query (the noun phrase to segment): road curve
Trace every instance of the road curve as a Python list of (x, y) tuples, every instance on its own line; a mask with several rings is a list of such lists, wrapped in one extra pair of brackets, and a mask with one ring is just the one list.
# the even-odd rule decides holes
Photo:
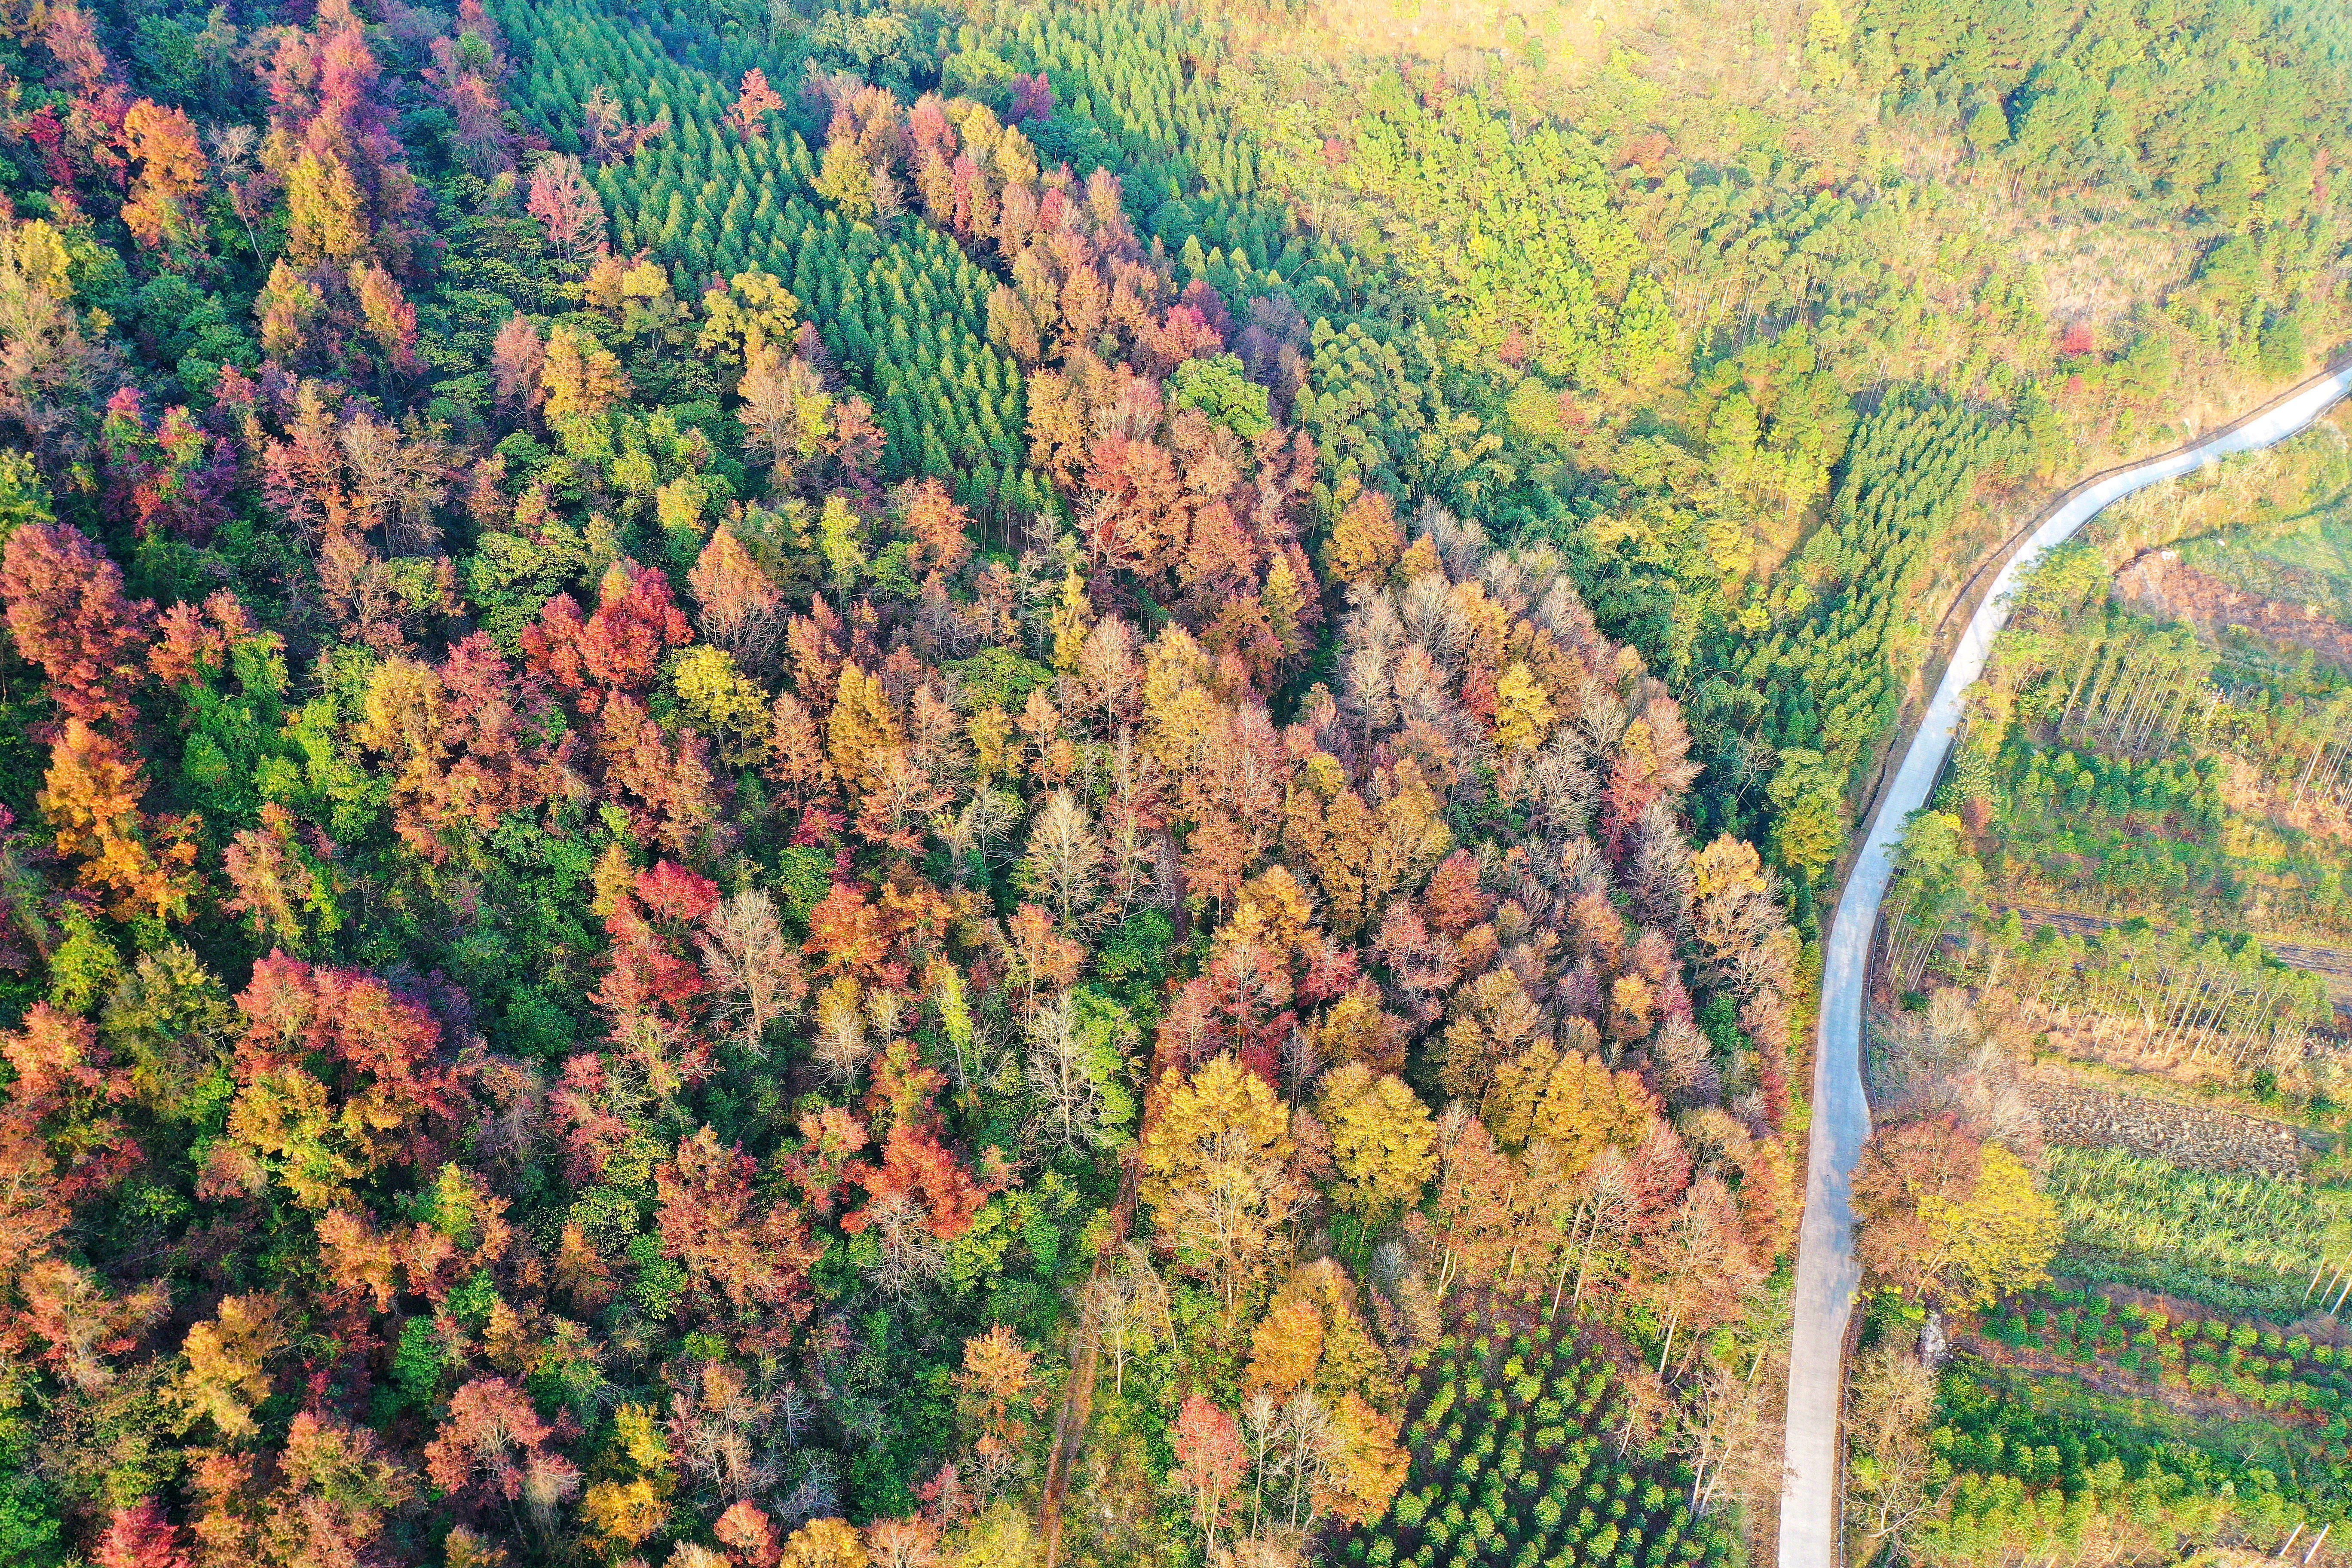
[(1947, 758), (1967, 691), (1983, 671), (1995, 636), (2008, 618), (2010, 590), (2042, 557), (2112, 502), (2147, 485), (2176, 478), (2222, 457), (2268, 446), (2304, 428), (2352, 388), (2352, 364), (2314, 380), (2263, 409), (2189, 447), (2102, 476), (2080, 487), (2051, 512), (2002, 567), (1962, 634), (1898, 770), (1882, 795), (1861, 850), (1850, 868), (1824, 952), (1806, 1190), (1798, 1259), (1778, 1561), (1780, 1568), (1837, 1568), (1842, 1356), (1860, 1272), (1853, 1251), (1852, 1173), (1870, 1124), (1859, 1064), (1868, 952), (1891, 872), (1892, 849), (1908, 816), (1924, 805)]

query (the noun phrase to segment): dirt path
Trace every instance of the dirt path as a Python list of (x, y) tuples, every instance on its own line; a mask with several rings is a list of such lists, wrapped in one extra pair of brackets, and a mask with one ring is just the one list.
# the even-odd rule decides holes
[(1040, 1527), (1045, 1547), (1045, 1568), (1056, 1568), (1063, 1502), (1090, 1414), (1097, 1358), (1096, 1342), (1087, 1337), (1073, 1367), (1066, 1398), (1058, 1414), (1042, 1503)]
[[(1044, 1568), (1057, 1568), (1063, 1503), (1090, 1417), (1098, 1360), (1097, 1342), (1086, 1334), (1073, 1364), (1064, 1400), (1057, 1415), (1041, 1504), (1039, 1529), (1044, 1543)], [(1131, 1152), (1123, 1161), (1114, 1241), (1124, 1237), (1130, 1227), (1136, 1202), (1139, 1165)], [(1107, 1248), (1095, 1265), (1095, 1278), (1110, 1266), (1111, 1249)]]

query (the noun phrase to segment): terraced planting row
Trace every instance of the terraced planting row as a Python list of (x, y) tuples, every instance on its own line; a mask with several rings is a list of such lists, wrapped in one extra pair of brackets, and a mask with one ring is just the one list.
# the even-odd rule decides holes
[(2273, 1325), (2216, 1318), (2169, 1315), (2160, 1307), (2134, 1302), (2118, 1303), (2095, 1291), (2061, 1291), (2011, 1300), (1982, 1321), (1986, 1336), (2011, 1347), (2040, 1350), (2147, 1377), (2162, 1387), (2184, 1389), (2334, 1422), (2340, 1440), (2345, 1414), (2352, 1408), (2352, 1351)]
[(2114, 1148), (2088, 1149), (2053, 1146), (2044, 1154), (2044, 1182), (2064, 1221), (2066, 1244), (2057, 1271), (2082, 1279), (2134, 1286), (2168, 1295), (2188, 1297), (2231, 1314), (2290, 1320), (2300, 1314), (2314, 1273), (2345, 1254), (2347, 1239), (2347, 1193), (2292, 1176), (2191, 1171)]

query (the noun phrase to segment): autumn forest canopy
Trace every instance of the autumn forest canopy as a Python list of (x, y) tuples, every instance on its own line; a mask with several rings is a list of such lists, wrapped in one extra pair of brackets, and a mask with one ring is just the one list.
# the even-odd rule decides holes
[[(1524, 22), (1500, 46), (1417, 58), (1281, 6), (407, 0), (0, 0), (0, 1563), (105, 1567), (1055, 1568), (1055, 1563), (1713, 1568), (1769, 1553), (1819, 914), (1937, 593), (2012, 510), (2092, 456), (2163, 444), (2180, 397), (2260, 392), (2305, 374), (2344, 331), (2352, 33), (2321, 4), (1867, 5), (1759, 16), (1742, 58), (1683, 79), (1636, 52), (1591, 69)], [(1934, 1300), (1990, 1299), (2038, 1244), (2032, 1170), (1950, 1116), (1882, 1152), (1890, 1268)], [(2129, 232), (2136, 266), (2092, 289), (2076, 256), (2017, 245), (2021, 213), (2049, 234)]]

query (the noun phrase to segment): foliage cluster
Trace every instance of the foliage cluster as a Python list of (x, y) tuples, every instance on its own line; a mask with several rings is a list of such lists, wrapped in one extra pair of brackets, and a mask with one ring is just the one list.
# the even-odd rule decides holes
[[(1275, 1561), (1382, 1516), (1405, 1473), (1399, 1369), (1433, 1335), (1444, 1294), (1528, 1269), (1674, 1378), (1649, 1422), (1734, 1352), (1793, 1219), (1790, 1044), (1799, 952), (1764, 858), (1729, 835), (1693, 845), (1689, 739), (1670, 687), (1598, 626), (1557, 543), (1508, 546), (1417, 492), (1336, 473), (1302, 416), (1314, 334), (1273, 292), (1308, 264), (1255, 195), (1246, 151), (1196, 149), (1218, 245), (1148, 241), (1142, 215), (1192, 221), (1085, 156), (1088, 101), (955, 34), (955, 70), (907, 68), (948, 37), (647, 6), (320, 7), (299, 26), (218, 21), (209, 88), (159, 66), (128, 13), (67, 3), (5, 24), (24, 136), (0, 153), (4, 481), (5, 1076), (0, 1334), (13, 1481), (0, 1556), (33, 1563), (667, 1562), (677, 1568), (1028, 1563), (1079, 1468), (1150, 1551), (1245, 1542)], [(1003, 47), (1083, 51), (1013, 19)], [(1209, 129), (1194, 111), (1106, 158)]]

